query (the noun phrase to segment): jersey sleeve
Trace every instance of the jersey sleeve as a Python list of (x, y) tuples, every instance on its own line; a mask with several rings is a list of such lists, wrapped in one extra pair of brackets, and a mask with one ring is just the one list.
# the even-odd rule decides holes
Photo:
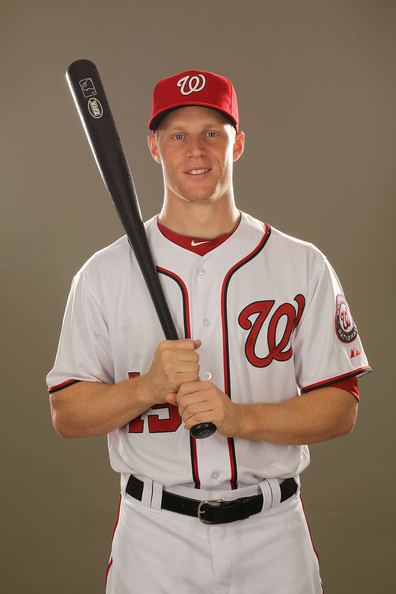
[(303, 392), (328, 385), (340, 380), (355, 376), (360, 376), (371, 371), (359, 336), (357, 327), (353, 319), (338, 278), (328, 261), (322, 256), (321, 267), (311, 283), (305, 310), (294, 335), (294, 353), (297, 384)]
[(68, 386), (78, 381), (97, 381), (110, 384), (113, 380), (114, 374), (110, 351), (109, 334), (104, 314), (97, 295), (90, 285), (85, 271), (81, 271), (74, 277), (68, 298), (62, 325), (61, 333), (56, 356), (54, 366), (47, 376), (48, 391), (52, 393)]

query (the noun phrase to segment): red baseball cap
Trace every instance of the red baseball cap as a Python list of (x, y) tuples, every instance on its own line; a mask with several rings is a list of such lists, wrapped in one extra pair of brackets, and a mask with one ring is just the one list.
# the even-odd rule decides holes
[(149, 128), (155, 131), (164, 115), (176, 108), (195, 105), (216, 109), (229, 118), (238, 132), (239, 122), (237, 96), (231, 80), (223, 76), (210, 72), (198, 70), (188, 70), (174, 75), (159, 81), (154, 89), (152, 101), (152, 113), (149, 123)]

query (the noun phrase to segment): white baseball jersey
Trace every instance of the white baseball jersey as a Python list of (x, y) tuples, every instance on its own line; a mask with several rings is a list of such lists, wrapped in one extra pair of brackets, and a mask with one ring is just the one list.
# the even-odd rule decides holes
[[(145, 224), (164, 290), (180, 337), (189, 337), (203, 341), (199, 350), (201, 379), (210, 379), (236, 403), (278, 403), (314, 388), (330, 384), (340, 379), (364, 374), (370, 369), (338, 278), (323, 254), (311, 244), (292, 238), (242, 212), (241, 223), (225, 242), (203, 256), (181, 248), (161, 234), (155, 216)], [(90, 258), (74, 278), (66, 309), (55, 364), (47, 378), (50, 393), (78, 381), (119, 382), (148, 371), (157, 345), (164, 337), (141, 272), (125, 236)], [(176, 407), (161, 405), (152, 408), (125, 426), (110, 432), (108, 441), (111, 465), (115, 471), (150, 478), (168, 487), (179, 485), (209, 489), (228, 489), (254, 484), (266, 478), (284, 478), (298, 475), (309, 465), (309, 451), (306, 445), (286, 445), (224, 437), (217, 433), (206, 439), (194, 440), (184, 428)]]

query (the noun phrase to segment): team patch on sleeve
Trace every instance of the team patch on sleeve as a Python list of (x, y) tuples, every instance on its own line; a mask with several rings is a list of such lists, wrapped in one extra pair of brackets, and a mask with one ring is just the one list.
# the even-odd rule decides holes
[(338, 294), (336, 298), (336, 304), (335, 327), (336, 333), (340, 341), (347, 344), (353, 342), (357, 337), (358, 333), (356, 325), (353, 320), (348, 304), (345, 298), (342, 294)]

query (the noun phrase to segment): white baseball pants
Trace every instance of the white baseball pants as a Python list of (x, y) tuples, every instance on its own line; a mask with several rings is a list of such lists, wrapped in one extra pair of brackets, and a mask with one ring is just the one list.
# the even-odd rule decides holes
[[(322, 594), (318, 562), (311, 540), (299, 493), (270, 509), (254, 515), (245, 520), (219, 525), (204, 525), (199, 519), (160, 509), (162, 487), (158, 486), (154, 496), (146, 501), (144, 493), (141, 502), (122, 492), (118, 522), (113, 539), (111, 557), (107, 575), (106, 594)], [(234, 491), (218, 492), (180, 488), (177, 493), (196, 499), (233, 499), (258, 493), (258, 487), (253, 486)]]

